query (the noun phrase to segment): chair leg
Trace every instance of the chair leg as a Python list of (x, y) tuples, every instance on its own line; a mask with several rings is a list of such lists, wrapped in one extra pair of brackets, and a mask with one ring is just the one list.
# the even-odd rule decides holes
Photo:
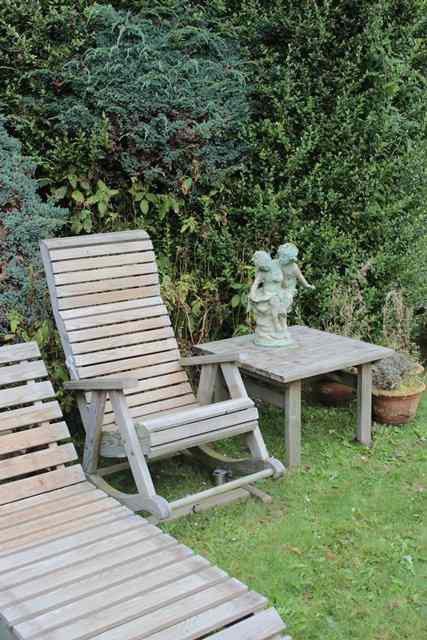
[(111, 391), (109, 395), (115, 416), (116, 423), (119, 429), (132, 473), (138, 490), (138, 500), (140, 505), (140, 510), (145, 510), (162, 519), (168, 518), (171, 513), (171, 509), (168, 502), (156, 493), (149, 469), (134, 427), (133, 421), (129, 413), (126, 397), (121, 392)]

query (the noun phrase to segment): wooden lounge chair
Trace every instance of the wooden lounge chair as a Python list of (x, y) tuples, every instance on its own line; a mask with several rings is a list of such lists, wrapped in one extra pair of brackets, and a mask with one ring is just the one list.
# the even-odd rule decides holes
[[(40, 245), (55, 317), (72, 381), (67, 386), (78, 393), (78, 402), (86, 433), (83, 467), (93, 482), (131, 508), (147, 511), (160, 520), (249, 494), (243, 487), (251, 488), (251, 482), (270, 476), (279, 477), (284, 471), (283, 465), (268, 454), (258, 423), (258, 413), (242, 382), (236, 362), (240, 355), (198, 357), (181, 359), (167, 310), (160, 297), (159, 279), (151, 242), (144, 230), (45, 240)], [(156, 493), (147, 462), (189, 450), (195, 452), (214, 468), (225, 466), (239, 477), (223, 485), (169, 503)], [(133, 496), (113, 490), (104, 478), (121, 467), (117, 464), (98, 469), (99, 455), (114, 458), (126, 457), (139, 493)], [(214, 441), (244, 434), (252, 459), (248, 461), (225, 461), (206, 445)], [(183, 366), (202, 365), (197, 398), (193, 393)], [(220, 372), (229, 391), (230, 399), (212, 403), (216, 377)]]
[(285, 626), (275, 610), (266, 608), (266, 600), (189, 549), (86, 481), (72, 444), (65, 442), (70, 436), (51, 384), (46, 379), (46, 370), (35, 342), (0, 347), (0, 637), (4, 640), (196, 640), (202, 638), (213, 640), (263, 640), (281, 638)]

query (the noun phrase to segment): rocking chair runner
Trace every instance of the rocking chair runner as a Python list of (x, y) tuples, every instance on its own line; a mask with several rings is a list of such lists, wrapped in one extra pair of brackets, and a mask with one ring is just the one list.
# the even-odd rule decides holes
[[(83, 465), (93, 482), (132, 508), (151, 512), (156, 518), (164, 519), (183, 511), (190, 511), (200, 503), (215, 502), (215, 496), (242, 497), (242, 487), (268, 476), (280, 477), (284, 470), (282, 464), (269, 456), (259, 427), (257, 409), (247, 395), (237, 366), (238, 354), (180, 359), (178, 347), (166, 308), (160, 297), (159, 279), (151, 242), (144, 230), (45, 240), (40, 245), (55, 317), (72, 380), (66, 387), (78, 392), (78, 403), (86, 433)], [(156, 493), (146, 459), (153, 460), (197, 448), (205, 462), (242, 472), (244, 468), (247, 474), (225, 484), (170, 503)], [(116, 491), (105, 482), (104, 476), (124, 466), (120, 464), (98, 470), (98, 457), (127, 457), (139, 493), (133, 496)], [(224, 461), (205, 445), (224, 438), (245, 434), (252, 459), (248, 461)], [(202, 365), (199, 389), (195, 398), (183, 366)], [(228, 400), (211, 403), (217, 374), (222, 375), (230, 396)]]
[(0, 347), (0, 639), (5, 640), (165, 640), (228, 640), (242, 638), (257, 640), (290, 639), (282, 636), (285, 626), (277, 612), (273, 608), (266, 609), (267, 600), (193, 552), (86, 481), (72, 444), (68, 442), (70, 436), (36, 344), (28, 343)]

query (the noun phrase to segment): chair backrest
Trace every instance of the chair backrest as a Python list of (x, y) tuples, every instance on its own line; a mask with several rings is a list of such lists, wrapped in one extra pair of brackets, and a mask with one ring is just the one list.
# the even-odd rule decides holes
[(47, 371), (36, 343), (32, 342), (0, 347), (0, 504), (4, 504), (69, 485), (84, 480), (84, 474), (79, 464), (67, 465), (78, 458), (73, 444), (59, 442), (71, 438), (66, 423), (61, 421), (62, 413), (51, 384), (47, 379)]
[[(72, 378), (77, 380), (98, 377), (133, 376), (140, 381), (139, 386), (127, 392), (131, 416), (136, 418), (193, 404), (196, 402), (186, 374), (179, 362), (179, 351), (167, 310), (160, 296), (159, 277), (151, 240), (145, 231), (126, 231), (114, 233), (42, 240), (41, 250), (56, 322), (60, 333), (68, 367)], [(113, 425), (114, 421), (110, 403), (107, 401), (104, 425)]]

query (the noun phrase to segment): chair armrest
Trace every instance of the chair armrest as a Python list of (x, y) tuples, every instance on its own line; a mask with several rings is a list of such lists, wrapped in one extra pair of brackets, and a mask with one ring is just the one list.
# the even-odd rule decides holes
[(230, 363), (238, 363), (244, 361), (246, 355), (242, 353), (231, 353), (229, 354), (222, 354), (202, 355), (198, 356), (181, 358), (179, 363), (183, 366), (196, 366), (213, 364)]
[(123, 391), (126, 389), (135, 387), (139, 384), (138, 379), (134, 378), (100, 378), (96, 379), (77, 381), (64, 382), (64, 388), (71, 391), (85, 392), (96, 391)]

